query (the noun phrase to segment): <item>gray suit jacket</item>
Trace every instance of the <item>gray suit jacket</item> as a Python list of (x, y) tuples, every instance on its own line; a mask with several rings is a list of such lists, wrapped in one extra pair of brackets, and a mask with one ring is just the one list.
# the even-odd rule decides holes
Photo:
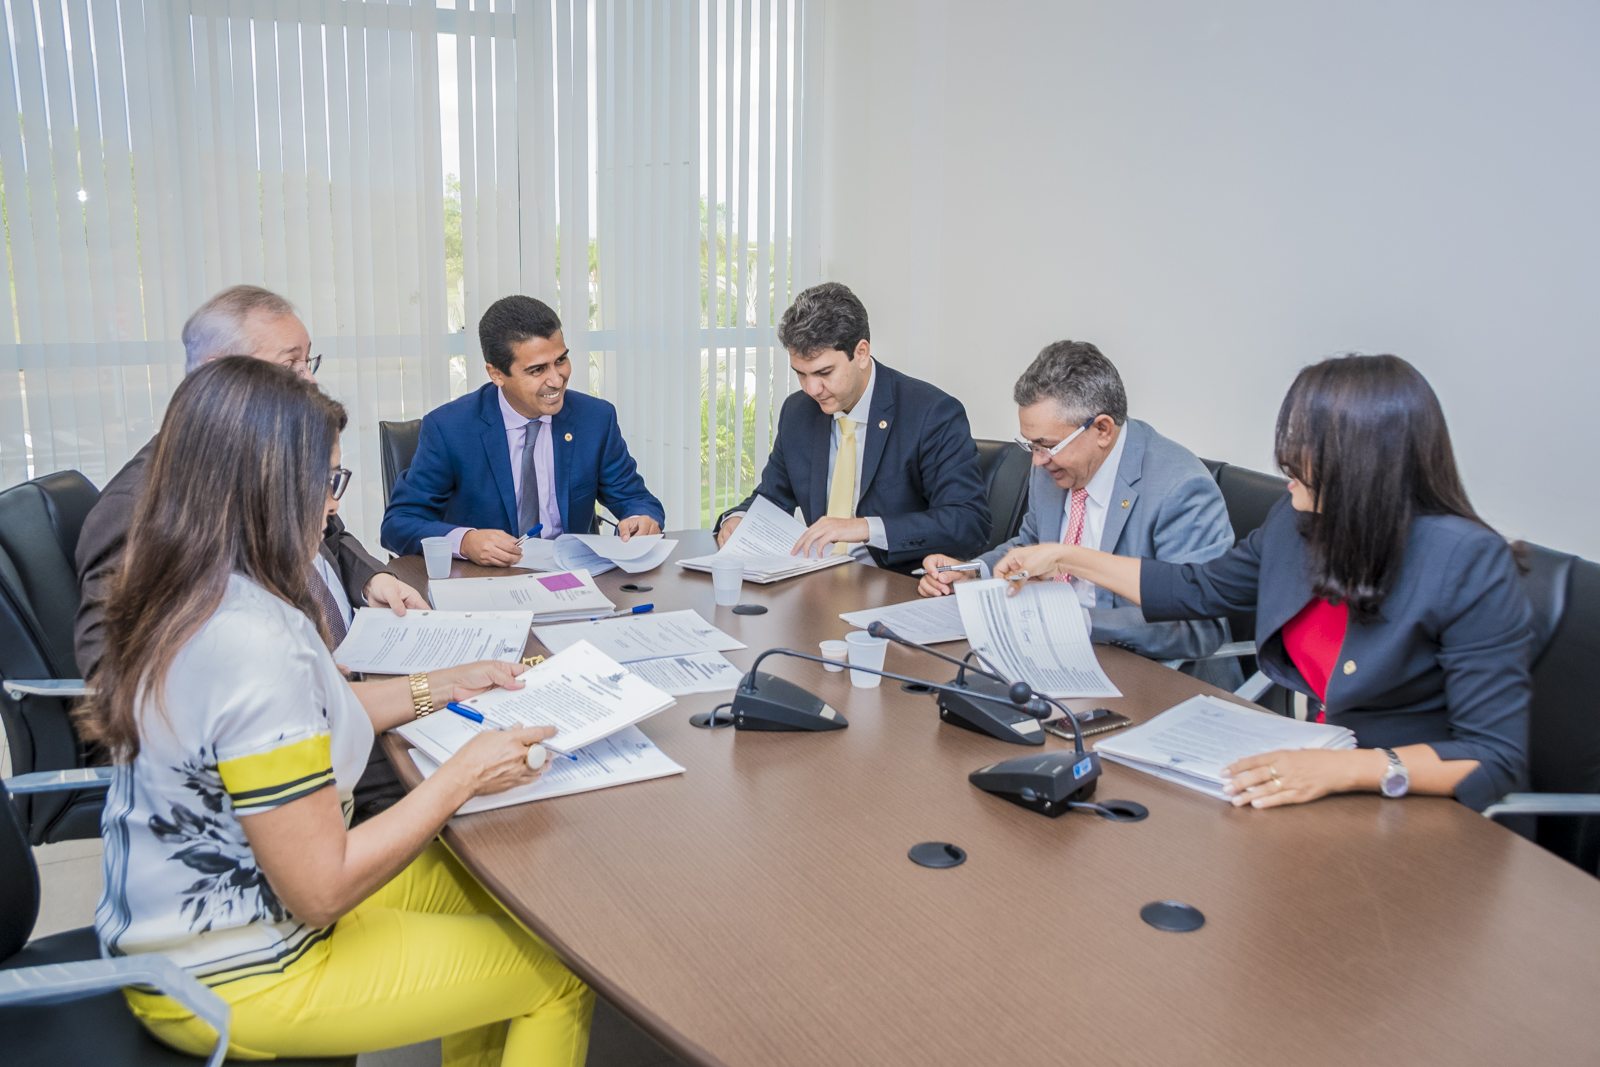
[[(1215, 480), (1195, 455), (1139, 420), (1129, 419), (1121, 431), (1127, 435), (1099, 548), (1121, 556), (1157, 559), (1174, 563), (1202, 563), (1223, 555), (1235, 543), (1224, 500)], [(1209, 655), (1230, 638), (1226, 619), (1149, 622), (1139, 606), (1099, 588), (1095, 607), (1090, 610), (1094, 641), (1116, 645), (1157, 660), (1195, 660)], [(990, 569), (1013, 547), (1060, 541), (1067, 495), (1040, 466), (1030, 474), (1029, 507), (1018, 536), (978, 558)], [(1243, 680), (1236, 659), (1186, 665), (1185, 672), (1224, 688), (1236, 688)]]

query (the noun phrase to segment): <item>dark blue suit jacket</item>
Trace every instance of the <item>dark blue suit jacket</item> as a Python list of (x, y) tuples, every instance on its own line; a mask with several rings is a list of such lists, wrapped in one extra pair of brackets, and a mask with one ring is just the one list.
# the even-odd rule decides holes
[[(888, 548), (869, 550), (878, 566), (904, 571), (916, 566), (930, 553), (944, 553), (959, 559), (973, 558), (986, 547), (991, 524), (986, 490), (963, 404), (932, 385), (891, 369), (880, 361), (869, 414), (857, 515), (883, 518)], [(771, 453), (756, 492), (729, 514), (747, 509), (759, 493), (790, 513), (800, 506), (808, 526), (826, 515), (829, 490), (828, 465), (833, 420), (810, 396), (799, 390), (785, 399)]]
[[(1327, 721), (1353, 730), (1361, 747), (1395, 747), (1426, 742), (1442, 760), (1475, 759), (1481, 765), (1457, 786), (1457, 797), (1476, 811), (1528, 783), (1528, 740), (1532, 689), (1529, 665), (1532, 612), (1508, 544), (1495, 532), (1456, 516), (1424, 515), (1414, 519), (1400, 573), (1373, 624), (1350, 623), (1326, 692)], [(1286, 493), (1258, 529), (1223, 556), (1199, 565), (1142, 560), (1141, 600), (1147, 619), (1199, 618), (1254, 610), (1257, 616), (1258, 664), (1277, 683), (1308, 694), (1311, 690), (1283, 647), (1282, 628), (1311, 598), (1305, 541)]]
[[(382, 546), (399, 555), (420, 554), (422, 537), (447, 535), (455, 527), (498, 529), (515, 534), (518, 510), (505, 427), (496, 386), (491, 383), (434, 410), (423, 418), (418, 447), (410, 468), (397, 480), (381, 528)], [(597, 499), (619, 519), (642, 515), (665, 521), (663, 505), (648, 490), (624, 442), (612, 403), (569, 389), (562, 408), (551, 423), (557, 501), (564, 531), (587, 534), (592, 527)]]

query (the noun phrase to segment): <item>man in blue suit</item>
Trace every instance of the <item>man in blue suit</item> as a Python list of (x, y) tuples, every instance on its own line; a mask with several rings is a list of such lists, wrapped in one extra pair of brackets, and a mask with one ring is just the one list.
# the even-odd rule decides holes
[[(1029, 486), (1029, 509), (1017, 536), (979, 557), (981, 573), (936, 570), (960, 561), (944, 554), (929, 554), (919, 592), (926, 596), (947, 595), (955, 581), (989, 576), (991, 568), (1014, 547), (1051, 542), (1080, 544), (1117, 555), (1201, 564), (1231, 549), (1234, 539), (1224, 500), (1214, 478), (1195, 455), (1141, 421), (1128, 418), (1125, 387), (1115, 367), (1093, 344), (1063, 340), (1045, 347), (1013, 387), (1021, 431), (1018, 443), (1032, 452), (1034, 465)], [(1243, 681), (1236, 659), (1204, 660), (1230, 637), (1225, 618), (1150, 623), (1139, 606), (1079, 578), (1069, 578), (1090, 620), (1093, 641), (1117, 645), (1161, 661), (1186, 661), (1185, 671), (1224, 688), (1234, 689)]]
[(381, 529), (382, 545), (399, 555), (419, 554), (423, 537), (449, 536), (457, 556), (485, 566), (515, 566), (522, 558), (518, 535), (540, 525), (542, 538), (552, 539), (564, 532), (589, 533), (593, 524), (597, 499), (619, 518), (618, 533), (622, 538), (659, 533), (665, 516), (661, 502), (648, 491), (622, 438), (613, 404), (584, 394), (567, 392), (571, 367), (557, 314), (541, 301), (520, 294), (494, 302), (480, 320), (479, 333), (490, 383), (427, 414), (412, 465), (397, 481)]
[(985, 546), (991, 525), (985, 486), (963, 404), (934, 386), (893, 370), (872, 358), (867, 312), (857, 297), (842, 283), (825, 283), (802, 292), (781, 319), (778, 333), (802, 388), (784, 402), (770, 458), (754, 495), (718, 519), (718, 545), (724, 544), (758, 494), (789, 512), (801, 508), (809, 527), (791, 550), (796, 555), (851, 552), (881, 567), (907, 572), (927, 553), (973, 553)]

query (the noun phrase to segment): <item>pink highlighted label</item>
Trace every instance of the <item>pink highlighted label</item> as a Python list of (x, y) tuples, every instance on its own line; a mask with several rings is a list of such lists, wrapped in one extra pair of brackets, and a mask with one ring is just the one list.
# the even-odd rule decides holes
[(538, 578), (538, 580), (544, 587), (553, 592), (582, 587), (583, 582), (571, 573), (561, 573)]

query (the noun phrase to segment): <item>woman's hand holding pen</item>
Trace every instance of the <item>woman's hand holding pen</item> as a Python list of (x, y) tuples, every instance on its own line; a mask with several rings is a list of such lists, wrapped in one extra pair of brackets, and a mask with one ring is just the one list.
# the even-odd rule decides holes
[(528, 766), (527, 757), (530, 747), (556, 735), (558, 729), (552, 725), (500, 730), (483, 730), (468, 741), (443, 765), (438, 773), (452, 775), (473, 796), (488, 795), (537, 781), (550, 763), (548, 756), (538, 770)]
[(1009, 551), (993, 568), (994, 577), (1012, 580), (1006, 595), (1015, 595), (1023, 579), (1048, 579), (1071, 571), (1067, 565), (1073, 553), (1079, 550), (1077, 546), (1054, 543), (1044, 543), (1030, 546), (1020, 546)]

